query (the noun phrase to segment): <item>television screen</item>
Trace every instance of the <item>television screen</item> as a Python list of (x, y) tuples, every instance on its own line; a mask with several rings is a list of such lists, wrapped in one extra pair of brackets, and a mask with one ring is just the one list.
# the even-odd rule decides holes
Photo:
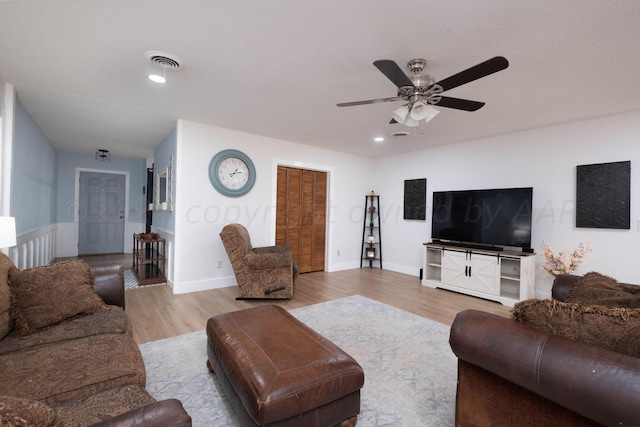
[(532, 188), (513, 188), (509, 189), (476, 190), (433, 192), (432, 239), (443, 241), (495, 246), (499, 245), (526, 248), (531, 248), (532, 201)]

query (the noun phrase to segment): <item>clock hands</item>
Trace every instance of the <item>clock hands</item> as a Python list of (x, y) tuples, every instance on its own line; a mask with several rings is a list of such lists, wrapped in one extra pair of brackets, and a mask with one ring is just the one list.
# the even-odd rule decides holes
[(243, 173), (245, 171), (237, 169), (235, 171), (229, 174), (231, 176), (229, 177), (233, 177), (235, 174), (239, 173)]

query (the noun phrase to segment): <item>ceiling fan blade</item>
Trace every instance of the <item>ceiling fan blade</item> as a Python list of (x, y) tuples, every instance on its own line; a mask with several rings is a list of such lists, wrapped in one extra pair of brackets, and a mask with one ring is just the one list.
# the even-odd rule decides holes
[(437, 106), (450, 108), (467, 111), (475, 111), (483, 107), (486, 103), (475, 101), (462, 99), (443, 96), (441, 98), (435, 105)]
[(400, 98), (396, 97), (392, 97), (390, 98), (384, 98), (368, 100), (358, 101), (352, 102), (338, 103), (337, 106), (340, 107), (344, 107), (362, 105), (379, 103), (390, 102), (400, 100)]
[(391, 60), (378, 60), (373, 63), (376, 68), (380, 71), (390, 80), (398, 87), (410, 86), (414, 86), (413, 83), (397, 64), (397, 63)]
[(460, 72), (436, 83), (443, 88), (443, 92), (478, 79), (489, 75), (507, 68), (509, 64), (507, 60), (504, 57), (498, 56)]

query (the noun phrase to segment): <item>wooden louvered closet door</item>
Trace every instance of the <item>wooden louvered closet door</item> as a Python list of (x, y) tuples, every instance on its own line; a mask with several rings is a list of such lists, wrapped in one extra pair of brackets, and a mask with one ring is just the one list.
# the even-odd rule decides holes
[(327, 173), (323, 172), (279, 166), (277, 180), (276, 233), (276, 244), (288, 244), (291, 248), (293, 258), (297, 260), (301, 273), (324, 270), (325, 258)]

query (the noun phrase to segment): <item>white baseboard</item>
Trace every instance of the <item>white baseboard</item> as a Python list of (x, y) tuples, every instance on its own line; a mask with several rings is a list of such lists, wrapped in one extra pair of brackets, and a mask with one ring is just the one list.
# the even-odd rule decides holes
[(333, 272), (359, 268), (359, 265), (358, 261), (350, 261), (348, 262), (336, 263), (332, 263), (327, 266), (327, 272)]
[(233, 276), (229, 277), (226, 277), (196, 281), (186, 282), (180, 283), (178, 287), (174, 286), (173, 289), (173, 293), (178, 294), (194, 292), (237, 286), (236, 278)]

